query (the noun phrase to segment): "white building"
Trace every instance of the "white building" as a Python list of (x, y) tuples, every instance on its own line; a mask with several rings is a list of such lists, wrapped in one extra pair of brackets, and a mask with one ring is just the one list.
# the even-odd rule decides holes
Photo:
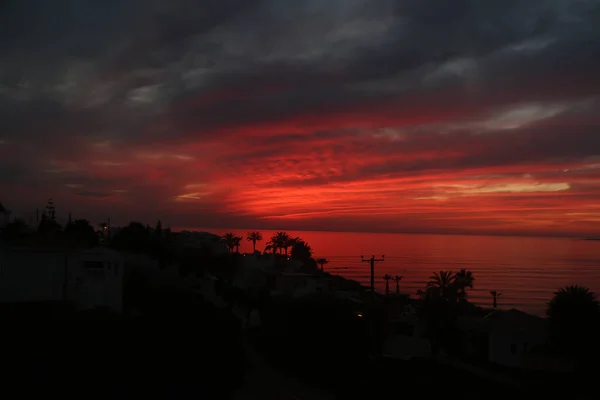
[(390, 319), (391, 334), (386, 339), (383, 346), (383, 355), (387, 358), (407, 360), (415, 358), (423, 358), (430, 357), (432, 353), (431, 343), (427, 338), (423, 337), (425, 330), (423, 325), (419, 320), (416, 310), (411, 305), (403, 306), (401, 311), (395, 317)]
[(489, 361), (493, 363), (509, 367), (524, 367), (526, 360), (536, 346), (544, 345), (548, 339), (546, 320), (515, 309), (505, 311), (495, 311), (486, 316), (486, 320), (489, 320)]
[(123, 286), (125, 265), (121, 256), (118, 252), (104, 247), (87, 250), (74, 254), (72, 260), (72, 273), (75, 278), (75, 282), (73, 286), (73, 292), (67, 292), (67, 297), (76, 303), (80, 309), (92, 309), (98, 307), (106, 307), (118, 312), (122, 312), (123, 294)]
[(27, 302), (43, 302), (66, 301), (72, 302), (80, 309), (91, 309), (99, 307), (105, 307), (122, 312), (124, 264), (119, 253), (105, 248), (99, 248), (82, 251), (72, 251), (24, 248), (25, 249), (0, 249), (0, 302), (10, 303)]

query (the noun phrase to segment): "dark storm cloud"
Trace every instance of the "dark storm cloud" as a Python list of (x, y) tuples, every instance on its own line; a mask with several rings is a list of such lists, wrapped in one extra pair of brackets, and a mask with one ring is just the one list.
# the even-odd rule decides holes
[[(174, 126), (155, 135), (199, 134), (216, 128), (335, 112), (357, 107), (376, 108), (399, 97), (410, 103), (421, 89), (417, 79), (423, 67), (435, 67), (453, 59), (472, 58), (479, 64), (480, 90), (504, 79), (526, 80), (561, 66), (570, 73), (564, 79), (590, 79), (600, 60), (597, 50), (598, 36), (592, 2), (576, 1), (455, 1), (344, 1), (295, 3), (278, 1), (210, 1), (200, 4), (188, 0), (168, 1), (99, 2), (62, 0), (50, 3), (42, 1), (8, 2), (0, 17), (4, 56), (13, 60), (0, 68), (2, 89), (1, 102), (19, 102), (23, 113), (13, 113), (2, 126), (6, 136), (35, 132), (36, 123), (72, 135), (74, 131), (117, 132), (121, 138), (148, 138), (147, 126), (162, 121)], [(486, 63), (484, 57), (507, 46), (538, 39), (556, 39), (560, 40), (535, 54), (506, 53)], [(122, 111), (135, 89), (142, 89), (157, 84), (156, 95), (132, 110)], [(96, 96), (92, 89), (110, 84), (115, 88), (82, 113), (80, 98)], [(396, 92), (370, 90), (367, 85), (395, 78)], [(188, 76), (199, 69), (207, 78), (194, 80)], [(218, 100), (222, 92), (237, 94)], [(337, 33), (338, 25), (347, 27), (343, 33)], [(458, 101), (470, 101), (454, 93)], [(151, 106), (161, 102), (160, 112)], [(553, 89), (538, 85), (541, 92)], [(563, 89), (558, 81), (555, 92)]]
[[(598, 121), (584, 114), (568, 125), (568, 103), (600, 96), (600, 1), (583, 0), (310, 0), (304, 1), (266, 0), (104, 0), (13, 0), (0, 3), (0, 131), (1, 147), (0, 178), (9, 183), (25, 182), (33, 188), (48, 184), (77, 185), (71, 192), (98, 198), (127, 186), (131, 193), (124, 195), (143, 202), (152, 196), (164, 202), (180, 190), (152, 180), (159, 175), (167, 181), (178, 173), (177, 167), (131, 172), (125, 166), (121, 175), (90, 170), (84, 163), (111, 161), (116, 155), (134, 164), (138, 148), (166, 151), (171, 146), (228, 139), (247, 146), (231, 164), (242, 166), (278, 156), (294, 163), (294, 148), (312, 154), (311, 146), (326, 148), (315, 157), (335, 159), (347, 154), (369, 154), (370, 161), (350, 171), (339, 166), (342, 181), (386, 174), (501, 166), (595, 156), (598, 152)], [(489, 127), (484, 135), (468, 122), (490, 119), (490, 115), (523, 103), (567, 105), (544, 123), (530, 122), (510, 131)], [(403, 141), (391, 142), (371, 136), (379, 128), (400, 129), (414, 126)], [(318, 184), (332, 181), (332, 175), (311, 170), (303, 180), (288, 179), (285, 184)], [(440, 157), (392, 159), (394, 155), (438, 152)], [(77, 164), (74, 170), (50, 173), (52, 162)], [(107, 152), (94, 151), (93, 144), (111, 139)], [(215, 208), (222, 198), (218, 196), (205, 207)], [(215, 160), (227, 164), (230, 153)], [(189, 175), (196, 178), (207, 173), (191, 171)]]

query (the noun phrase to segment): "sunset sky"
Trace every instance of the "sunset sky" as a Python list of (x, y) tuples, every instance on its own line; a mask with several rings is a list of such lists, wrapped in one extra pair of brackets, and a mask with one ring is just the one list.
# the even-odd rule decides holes
[(0, 3), (0, 201), (26, 220), (52, 196), (59, 216), (85, 217), (96, 224), (110, 216), (115, 224), (138, 220), (152, 224), (158, 219), (174, 227), (255, 228), (269, 229), (510, 234), (600, 235), (600, 0), (143, 0), (8, 0)]

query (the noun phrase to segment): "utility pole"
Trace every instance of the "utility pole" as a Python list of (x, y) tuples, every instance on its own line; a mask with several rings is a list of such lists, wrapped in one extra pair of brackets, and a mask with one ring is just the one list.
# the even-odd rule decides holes
[(366, 259), (361, 255), (362, 262), (370, 262), (370, 275), (371, 297), (371, 309), (369, 313), (369, 321), (370, 336), (371, 353), (373, 358), (379, 354), (379, 342), (377, 336), (378, 336), (376, 327), (375, 314), (375, 274), (374, 267), (376, 262), (384, 262), (384, 255), (381, 256), (381, 259), (376, 259), (374, 255), (369, 259)]
[(384, 255), (381, 256), (381, 259), (376, 259), (374, 255), (369, 259), (363, 259), (365, 258), (361, 255), (362, 262), (369, 262), (370, 264), (370, 284), (373, 300), (375, 296), (375, 279), (374, 266), (376, 262), (383, 262), (384, 260)]

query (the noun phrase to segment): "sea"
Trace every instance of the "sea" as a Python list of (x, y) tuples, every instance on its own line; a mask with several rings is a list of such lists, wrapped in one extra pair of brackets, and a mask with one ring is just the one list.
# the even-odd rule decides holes
[[(373, 256), (384, 261), (375, 264), (376, 291), (385, 292), (384, 275), (401, 276), (400, 292), (416, 297), (417, 290), (424, 288), (431, 275), (435, 272), (448, 270), (455, 271), (465, 268), (471, 271), (475, 277), (474, 286), (468, 293), (469, 300), (482, 307), (492, 307), (491, 291), (499, 291), (498, 307), (502, 309), (514, 308), (537, 315), (543, 316), (548, 302), (555, 291), (566, 285), (583, 285), (600, 295), (600, 241), (575, 238), (519, 237), (495, 236), (329, 232), (305, 231), (287, 231), (288, 235), (300, 237), (311, 245), (315, 258), (326, 258), (329, 262), (325, 266), (326, 271), (369, 285), (370, 279), (370, 267), (368, 262), (362, 262), (361, 255), (366, 260)], [(254, 229), (193, 229), (222, 235), (227, 232), (233, 232), (240, 236)], [(263, 251), (266, 241), (275, 231), (259, 230), (265, 240), (257, 245), (257, 249)], [(244, 240), (240, 252), (252, 252), (252, 243)], [(390, 281), (390, 291), (396, 291), (395, 281)]]

